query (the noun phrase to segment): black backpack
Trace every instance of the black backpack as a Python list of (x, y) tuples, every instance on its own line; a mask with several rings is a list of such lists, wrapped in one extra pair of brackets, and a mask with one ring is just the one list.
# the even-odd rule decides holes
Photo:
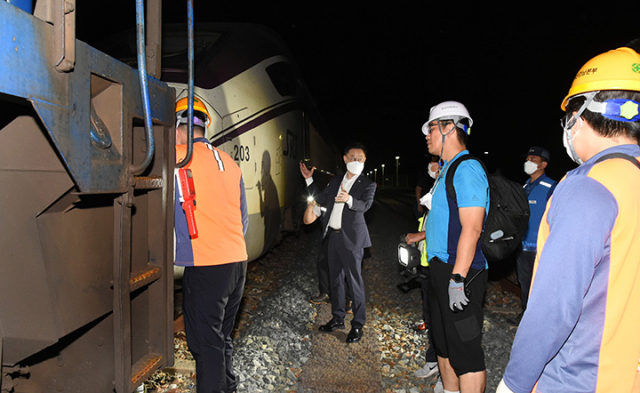
[(455, 172), (460, 163), (469, 159), (479, 161), (487, 175), (490, 191), (490, 200), (489, 211), (485, 221), (484, 228), (480, 238), (481, 248), (484, 255), (489, 261), (503, 260), (517, 249), (527, 228), (530, 214), (528, 198), (521, 185), (498, 174), (489, 174), (481, 160), (471, 155), (467, 154), (452, 162), (445, 179), (447, 193), (457, 204), (457, 197), (453, 182)]

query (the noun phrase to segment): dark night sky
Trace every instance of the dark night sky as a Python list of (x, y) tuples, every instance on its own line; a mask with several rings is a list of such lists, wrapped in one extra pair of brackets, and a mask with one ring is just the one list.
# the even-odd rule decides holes
[[(553, 7), (516, 1), (498, 7), (499, 2), (447, 2), (386, 2), (377, 6), (371, 4), (352, 6), (345, 2), (254, 2), (244, 1), (224, 2), (194, 0), (195, 22), (208, 21), (257, 23), (268, 26), (278, 33), (289, 46), (324, 119), (340, 145), (356, 139), (369, 146), (368, 170), (384, 164), (394, 169), (396, 155), (400, 156), (401, 172), (413, 175), (422, 165), (426, 148), (420, 128), (427, 119), (430, 107), (444, 100), (458, 100), (466, 105), (474, 121), (469, 147), (472, 152), (481, 156), (493, 171), (498, 165), (514, 180), (524, 180), (521, 155), (533, 144), (546, 146), (552, 153), (551, 176), (558, 178), (574, 166), (563, 151), (559, 122), (562, 112), (559, 106), (580, 66), (595, 55), (620, 46), (640, 36), (639, 1), (626, 1), (595, 6), (590, 2), (575, 2), (575, 7), (565, 4)], [(90, 41), (94, 34), (135, 26), (135, 5), (134, 1), (114, 0), (108, 10), (84, 10), (78, 5), (78, 38)], [(164, 1), (164, 21), (186, 21), (186, 1)]]

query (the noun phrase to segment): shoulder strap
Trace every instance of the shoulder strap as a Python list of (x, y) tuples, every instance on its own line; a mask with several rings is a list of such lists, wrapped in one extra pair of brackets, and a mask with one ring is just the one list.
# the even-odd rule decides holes
[(640, 164), (636, 158), (632, 156), (622, 153), (610, 153), (599, 158), (595, 163), (597, 163), (610, 159), (615, 158), (619, 158), (624, 159), (633, 163), (636, 167), (640, 169)]
[(470, 159), (478, 161), (482, 166), (486, 174), (488, 175), (486, 168), (483, 163), (479, 159), (474, 156), (470, 154), (466, 154), (451, 163), (449, 168), (448, 168), (445, 180), (445, 184), (447, 193), (453, 200), (457, 202), (457, 196), (453, 182), (454, 176), (456, 171), (458, 167), (462, 162)]

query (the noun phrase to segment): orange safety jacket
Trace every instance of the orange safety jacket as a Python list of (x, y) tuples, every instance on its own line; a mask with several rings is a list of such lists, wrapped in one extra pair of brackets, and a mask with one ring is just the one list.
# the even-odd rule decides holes
[[(196, 194), (195, 219), (198, 231), (197, 237), (190, 238), (185, 213), (182, 208), (176, 186), (175, 226), (176, 234), (176, 257), (175, 264), (181, 266), (207, 266), (246, 261), (248, 257), (244, 237), (248, 224), (248, 216), (245, 189), (240, 168), (228, 154), (212, 146), (206, 138), (194, 138), (192, 161), (185, 167), (192, 171)], [(186, 155), (187, 145), (176, 145), (176, 158), (179, 163)]]

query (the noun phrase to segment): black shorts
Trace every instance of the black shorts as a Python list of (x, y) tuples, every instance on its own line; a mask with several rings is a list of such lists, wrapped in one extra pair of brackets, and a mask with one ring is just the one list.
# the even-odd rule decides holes
[[(437, 356), (444, 358), (448, 358), (453, 368), (458, 376), (471, 372), (480, 372), (485, 370), (484, 354), (481, 343), (482, 339), (483, 315), (482, 305), (487, 283), (487, 274), (486, 270), (481, 271), (467, 287), (471, 292), (469, 297), (470, 303), (461, 311), (450, 311), (449, 302), (448, 287), (453, 266), (445, 263), (434, 257), (430, 262), (430, 276), (428, 300), (431, 323), (431, 331)], [(466, 282), (476, 275), (480, 271), (470, 268)]]

